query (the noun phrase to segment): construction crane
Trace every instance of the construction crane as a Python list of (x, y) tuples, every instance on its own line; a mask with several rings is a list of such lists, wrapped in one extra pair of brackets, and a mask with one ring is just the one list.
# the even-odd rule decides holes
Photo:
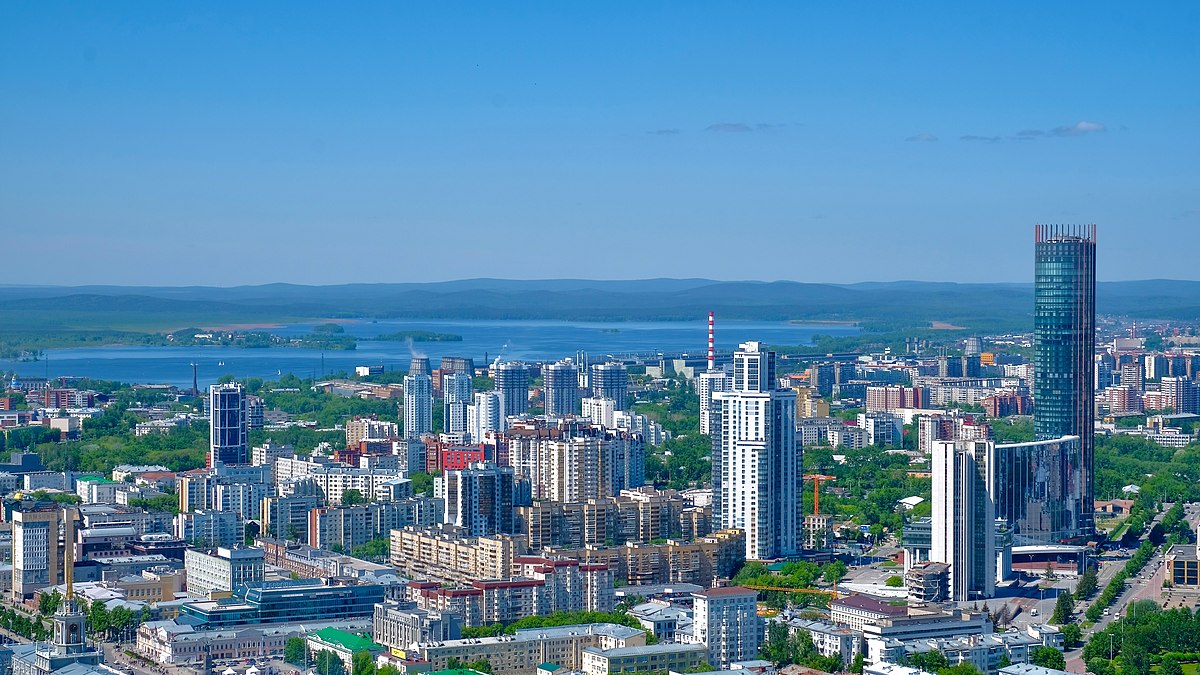
[(814, 484), (814, 508), (813, 515), (819, 515), (819, 486), (822, 481), (836, 481), (836, 476), (818, 474), (803, 474), (803, 479), (808, 480), (812, 480)]

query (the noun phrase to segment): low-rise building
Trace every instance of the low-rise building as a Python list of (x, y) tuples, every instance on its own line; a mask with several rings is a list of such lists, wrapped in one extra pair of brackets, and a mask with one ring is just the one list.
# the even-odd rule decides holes
[(518, 630), (515, 634), (488, 638), (465, 639), (419, 644), (416, 651), (435, 670), (446, 669), (452, 658), (463, 663), (485, 658), (491, 665), (494, 675), (534, 675), (541, 664), (552, 663), (569, 670), (583, 670), (583, 651), (589, 647), (604, 650), (620, 649), (645, 645), (645, 631), (620, 625), (604, 623)]
[(368, 637), (358, 634), (331, 627), (326, 627), (306, 635), (306, 645), (310, 653), (329, 652), (340, 658), (347, 673), (353, 672), (353, 658), (356, 653), (365, 652), (372, 656), (372, 661), (384, 652), (385, 648)]
[(395, 651), (403, 651), (409, 649), (415, 643), (438, 642), (461, 639), (462, 618), (453, 612), (437, 612), (418, 608), (412, 602), (386, 601), (375, 606), (372, 625), (372, 637), (378, 643)]
[(683, 644), (661, 643), (659, 644), (603, 650), (595, 647), (587, 647), (583, 649), (582, 669), (584, 675), (609, 675), (607, 673), (656, 672), (688, 672), (707, 664), (705, 646), (700, 644)]
[(369, 621), (361, 619), (355, 621), (296, 623), (209, 630), (199, 629), (191, 624), (172, 621), (157, 621), (145, 623), (138, 627), (135, 648), (140, 655), (157, 663), (167, 665), (201, 665), (206, 653), (214, 660), (236, 660), (283, 657), (288, 638), (303, 636), (325, 627), (332, 627), (347, 631), (361, 631), (370, 629)]

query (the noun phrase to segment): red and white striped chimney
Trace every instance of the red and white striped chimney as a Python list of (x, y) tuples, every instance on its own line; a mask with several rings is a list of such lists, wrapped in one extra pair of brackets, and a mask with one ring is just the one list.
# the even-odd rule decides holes
[(713, 312), (709, 312), (708, 317), (708, 328), (707, 363), (707, 368), (710, 372), (715, 370), (714, 326), (714, 317)]

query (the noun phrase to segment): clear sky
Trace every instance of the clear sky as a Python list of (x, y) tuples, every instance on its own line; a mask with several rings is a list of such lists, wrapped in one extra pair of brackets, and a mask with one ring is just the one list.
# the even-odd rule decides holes
[(1030, 281), (1035, 222), (1096, 222), (1101, 280), (1200, 277), (1200, 2), (986, 3), (961, 2), (599, 3), (8, 2), (0, 13), (0, 283), (208, 284), (427, 281), (484, 276), (511, 278), (638, 278), (658, 276), (844, 282), (868, 280)]

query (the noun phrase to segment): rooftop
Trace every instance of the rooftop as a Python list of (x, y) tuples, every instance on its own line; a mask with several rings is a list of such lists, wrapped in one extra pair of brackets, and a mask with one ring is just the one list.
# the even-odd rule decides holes
[(369, 638), (330, 627), (325, 627), (309, 635), (310, 639), (314, 637), (325, 643), (341, 647), (353, 653), (361, 651), (380, 651), (384, 648)]
[(908, 613), (908, 606), (895, 606), (884, 600), (867, 595), (857, 594), (835, 600), (830, 605), (838, 605), (891, 616), (902, 616)]
[(755, 590), (738, 586), (731, 586), (727, 587), (721, 587), (702, 590), (693, 593), (694, 596), (709, 597), (728, 597), (750, 595), (757, 597), (757, 593)]

